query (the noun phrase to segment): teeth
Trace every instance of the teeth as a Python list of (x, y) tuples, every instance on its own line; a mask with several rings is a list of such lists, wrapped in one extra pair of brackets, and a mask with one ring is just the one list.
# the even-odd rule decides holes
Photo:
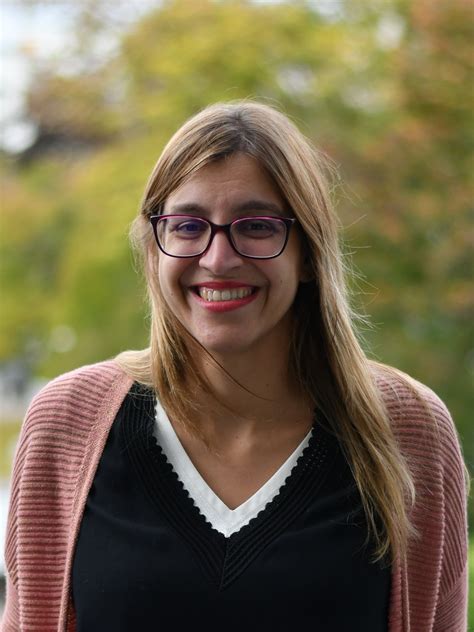
[(221, 291), (201, 287), (197, 290), (199, 291), (199, 296), (203, 299), (210, 302), (218, 302), (223, 301), (240, 299), (244, 298), (248, 296), (252, 293), (252, 289), (247, 287), (243, 288), (230, 289)]

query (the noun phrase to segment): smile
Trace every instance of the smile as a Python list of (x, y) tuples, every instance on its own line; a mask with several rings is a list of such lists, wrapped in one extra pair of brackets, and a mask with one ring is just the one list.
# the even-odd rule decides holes
[(255, 286), (245, 285), (241, 285), (236, 282), (211, 282), (200, 285), (192, 287), (191, 296), (194, 296), (199, 305), (207, 311), (218, 314), (229, 312), (243, 308), (257, 299), (260, 288)]
[(242, 299), (251, 295), (254, 290), (250, 287), (244, 287), (220, 290), (203, 287), (198, 287), (197, 291), (200, 297), (207, 302), (218, 302)]

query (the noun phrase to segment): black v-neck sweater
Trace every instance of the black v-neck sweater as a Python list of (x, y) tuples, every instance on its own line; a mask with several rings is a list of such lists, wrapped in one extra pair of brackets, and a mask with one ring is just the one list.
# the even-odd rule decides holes
[(73, 560), (72, 585), (78, 632), (173, 630), (290, 630), (311, 629), (323, 632), (387, 632), (390, 568), (370, 561), (371, 548), (364, 546), (367, 528), (359, 496), (350, 470), (335, 438), (315, 421), (310, 441), (280, 491), (250, 523), (228, 538), (212, 528), (193, 503), (153, 436), (154, 402), (152, 394), (134, 386), (125, 399), (112, 427), (88, 497)]

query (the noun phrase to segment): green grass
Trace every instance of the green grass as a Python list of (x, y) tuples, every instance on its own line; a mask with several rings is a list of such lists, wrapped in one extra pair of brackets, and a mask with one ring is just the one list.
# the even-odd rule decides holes
[(474, 535), (470, 537), (469, 552), (469, 590), (468, 613), (468, 631), (474, 631)]
[(21, 421), (0, 421), (0, 480), (4, 481), (9, 479), (11, 471), (13, 457), (15, 448), (21, 425)]

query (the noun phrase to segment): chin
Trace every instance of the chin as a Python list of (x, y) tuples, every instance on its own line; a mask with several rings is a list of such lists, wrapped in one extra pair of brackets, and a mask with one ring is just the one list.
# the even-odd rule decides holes
[(223, 341), (208, 341), (198, 340), (202, 345), (211, 355), (216, 356), (221, 356), (238, 355), (247, 352), (251, 347), (251, 345), (247, 345), (237, 344), (235, 342)]
[(241, 336), (224, 336), (220, 337), (215, 335), (205, 336), (204, 337), (200, 331), (200, 335), (193, 334), (194, 338), (200, 343), (204, 349), (212, 355), (220, 356), (233, 355), (245, 353), (255, 348), (255, 341), (243, 340)]

